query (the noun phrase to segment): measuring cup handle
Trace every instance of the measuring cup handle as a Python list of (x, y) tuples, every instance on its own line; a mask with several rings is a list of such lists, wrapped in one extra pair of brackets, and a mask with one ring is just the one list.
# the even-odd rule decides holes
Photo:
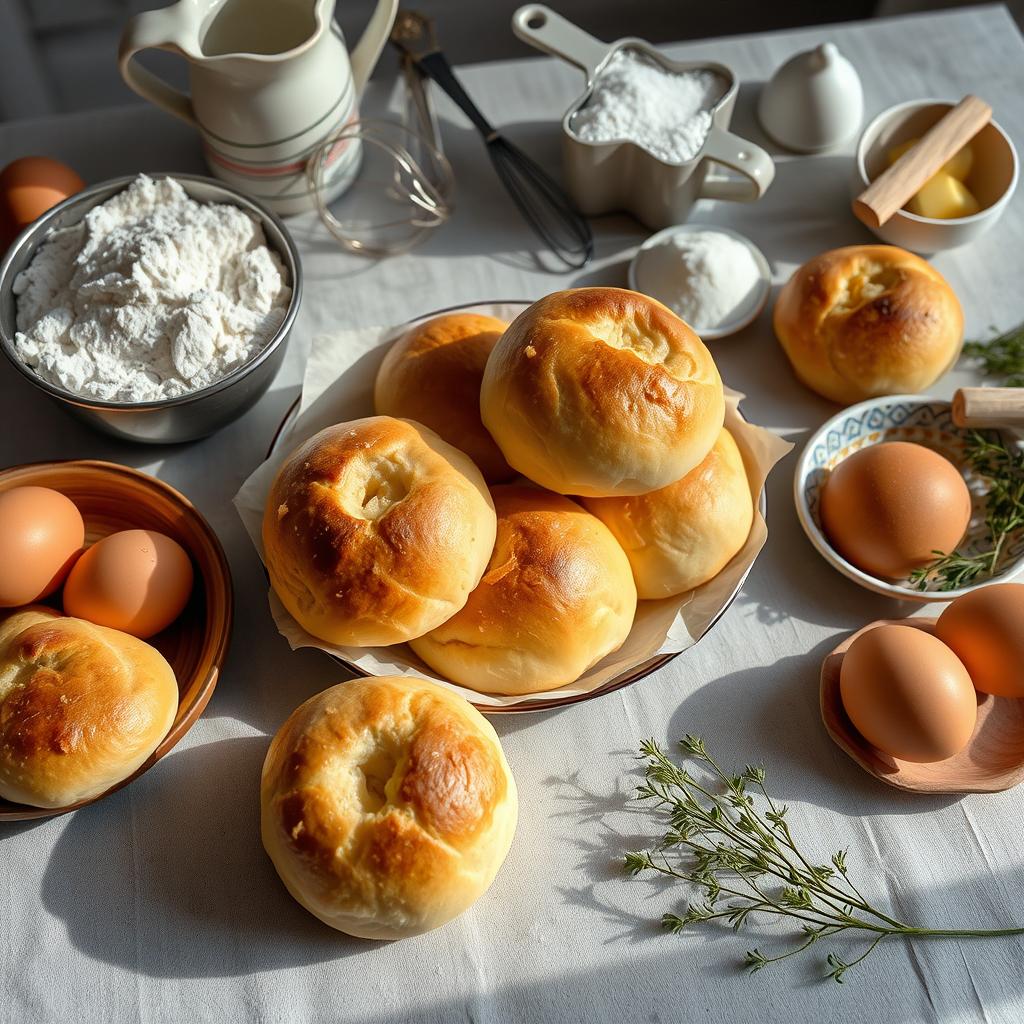
[(118, 53), (118, 63), (121, 75), (127, 85), (140, 96), (171, 114), (191, 124), (196, 124), (191, 101), (187, 95), (173, 88), (160, 78), (140, 65), (134, 58), (143, 49), (158, 48), (181, 53), (176, 36), (179, 21), (175, 6), (159, 10), (143, 12), (131, 19), (126, 25), (121, 36)]
[(775, 171), (774, 162), (768, 153), (758, 146), (740, 137), (713, 126), (702, 150), (702, 156), (735, 170), (744, 175), (749, 180), (743, 181), (721, 177), (707, 177), (699, 194), (701, 198), (717, 199), (747, 202), (759, 199), (773, 182)]
[(539, 4), (528, 4), (515, 11), (512, 17), (512, 28), (515, 35), (526, 43), (545, 52), (561, 58), (583, 69), (591, 81), (609, 52), (610, 45), (590, 35), (546, 6)]

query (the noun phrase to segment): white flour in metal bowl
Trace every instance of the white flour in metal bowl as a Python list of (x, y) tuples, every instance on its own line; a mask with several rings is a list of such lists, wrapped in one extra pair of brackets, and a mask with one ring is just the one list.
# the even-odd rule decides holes
[(16, 355), (42, 378), (80, 396), (108, 401), (145, 402), (181, 396), (213, 383), (254, 356), (270, 340), (285, 317), (291, 291), (281, 259), (268, 248), (261, 225), (244, 210), (229, 204), (203, 203), (189, 198), (178, 181), (139, 176), (122, 192), (89, 211), (79, 224), (52, 232), (14, 282), (17, 305)]
[(615, 54), (598, 76), (586, 104), (573, 115), (570, 128), (581, 139), (589, 142), (632, 141), (666, 162), (682, 163), (692, 159), (700, 151), (711, 127), (711, 110), (726, 92), (726, 82), (712, 70), (669, 71), (646, 56), (633, 50), (622, 50)]

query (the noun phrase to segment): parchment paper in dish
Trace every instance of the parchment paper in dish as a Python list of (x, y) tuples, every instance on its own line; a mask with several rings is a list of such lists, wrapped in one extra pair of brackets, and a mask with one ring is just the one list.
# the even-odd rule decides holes
[[(682, 652), (697, 643), (732, 599), (767, 539), (767, 527), (759, 508), (755, 508), (754, 522), (744, 547), (714, 579), (685, 595), (656, 601), (640, 601), (632, 629), (624, 645), (570, 685), (526, 697), (481, 694), (452, 683), (428, 669), (405, 644), (384, 648), (340, 647), (325, 643), (304, 631), (270, 590), (270, 607), (277, 626), (293, 649), (313, 646), (338, 656), (372, 674), (411, 674), (433, 679), (479, 705), (499, 706), (576, 695), (597, 689), (610, 680), (659, 654)], [(265, 500), (280, 464), (296, 446), (326, 426), (374, 414), (373, 387), (376, 373), (388, 345), (411, 325), (396, 328), (372, 328), (332, 332), (315, 337), (306, 369), (298, 416), (279, 441), (273, 454), (245, 482), (233, 500), (245, 527), (262, 559), (261, 525)], [(767, 430), (749, 423), (737, 412), (741, 395), (726, 388), (726, 424), (741, 450), (756, 504), (769, 471), (793, 446)], [(510, 321), (524, 309), (527, 303), (494, 303), (465, 307), (465, 311), (482, 313)]]

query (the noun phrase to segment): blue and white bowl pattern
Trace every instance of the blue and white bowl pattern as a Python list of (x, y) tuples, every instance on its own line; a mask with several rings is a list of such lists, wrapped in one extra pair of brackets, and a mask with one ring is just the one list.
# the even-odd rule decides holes
[(947, 457), (962, 473), (972, 494), (972, 515), (966, 536), (957, 549), (966, 554), (981, 553), (991, 544), (985, 521), (985, 482), (971, 469), (964, 450), (971, 431), (954, 425), (949, 402), (910, 394), (872, 399), (844, 410), (823, 425), (808, 442), (798, 461), (794, 483), (794, 497), (801, 524), (816, 549), (840, 572), (874, 592), (913, 601), (947, 601), (1000, 578), (1004, 581), (1024, 568), (1024, 531), (1007, 541), (994, 574), (958, 590), (940, 591), (932, 581), (924, 592), (911, 585), (908, 580), (889, 581), (870, 576), (841, 557), (830, 545), (821, 527), (819, 506), (822, 488), (833, 467), (860, 448), (885, 441), (905, 441), (924, 445)]

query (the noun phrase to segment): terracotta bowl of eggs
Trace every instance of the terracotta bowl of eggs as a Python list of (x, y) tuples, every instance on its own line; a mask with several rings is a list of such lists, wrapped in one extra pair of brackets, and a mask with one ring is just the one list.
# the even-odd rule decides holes
[(64, 813), (109, 795), (149, 769), (179, 742), (203, 711), (214, 690), (228, 646), (232, 622), (232, 591), (228, 564), (215, 532), (186, 498), (167, 484), (130, 468), (97, 460), (29, 464), (0, 471), (0, 820), (30, 819)]
[(917, 602), (950, 601), (990, 582), (1008, 580), (1024, 568), (1024, 536), (1011, 536), (1003, 545), (993, 569), (965, 585), (953, 586), (932, 569), (942, 554), (981, 555), (993, 544), (985, 520), (986, 481), (975, 471), (967, 454), (971, 432), (953, 424), (950, 402), (914, 395), (899, 395), (872, 399), (847, 408), (824, 424), (809, 440), (798, 461), (794, 479), (794, 499), (801, 525), (816, 550), (839, 572), (865, 588), (881, 595)]
[(871, 623), (844, 640), (822, 662), (820, 697), (822, 719), (831, 737), (859, 766), (889, 785), (916, 793), (996, 792), (1024, 782), (1024, 584), (1004, 583), (980, 588), (953, 601), (937, 619), (916, 618)]

